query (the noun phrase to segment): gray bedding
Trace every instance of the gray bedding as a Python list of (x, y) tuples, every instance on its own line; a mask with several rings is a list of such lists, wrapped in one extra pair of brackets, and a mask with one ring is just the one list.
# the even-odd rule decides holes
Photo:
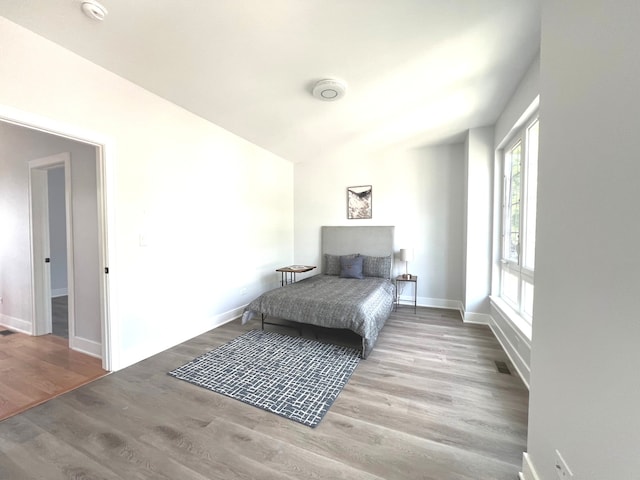
[(363, 338), (363, 357), (367, 356), (375, 344), (379, 332), (392, 311), (394, 299), (394, 285), (389, 279), (370, 277), (359, 279), (342, 278), (331, 275), (316, 275), (287, 286), (275, 289), (265, 293), (251, 302), (245, 309), (243, 316), (243, 323), (247, 322), (255, 315), (264, 315), (318, 326), (351, 330)]

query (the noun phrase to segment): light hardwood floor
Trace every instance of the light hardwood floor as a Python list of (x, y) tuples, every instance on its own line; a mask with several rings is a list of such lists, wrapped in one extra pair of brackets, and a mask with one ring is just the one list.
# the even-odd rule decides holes
[(100, 479), (351, 479), (516, 480), (527, 436), (528, 392), (517, 376), (498, 373), (494, 361), (508, 361), (487, 326), (464, 325), (455, 313), (443, 310), (403, 308), (391, 316), (369, 358), (361, 362), (349, 382), (318, 427), (313, 429), (168, 376), (166, 372), (252, 328), (260, 328), (257, 321), (244, 326), (234, 321), (119, 372), (110, 375), (0, 423), (0, 478), (32, 479), (43, 478), (50, 480), (75, 478)]
[[(35, 337), (20, 333), (14, 333), (6, 336), (0, 335), (0, 420), (32, 407), (103, 376), (108, 373), (101, 368), (101, 360), (69, 349), (67, 339), (49, 335)], [(5, 478), (0, 474), (0, 479)], [(0, 330), (6, 330), (3, 326)]]

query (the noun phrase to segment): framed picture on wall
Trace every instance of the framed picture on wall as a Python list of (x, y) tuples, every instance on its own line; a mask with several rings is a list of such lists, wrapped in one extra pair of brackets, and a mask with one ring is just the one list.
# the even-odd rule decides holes
[(372, 188), (371, 184), (366, 186), (356, 186), (347, 188), (347, 219), (372, 219)]

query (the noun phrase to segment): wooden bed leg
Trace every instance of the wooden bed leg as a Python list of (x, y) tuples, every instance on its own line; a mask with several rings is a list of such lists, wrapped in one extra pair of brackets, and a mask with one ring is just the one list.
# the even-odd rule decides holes
[(362, 359), (366, 359), (365, 350), (365, 339), (366, 338), (362, 337), (362, 348), (361, 357)]
[(261, 314), (261, 327), (263, 331), (264, 329), (264, 323), (265, 315), (263, 314)]

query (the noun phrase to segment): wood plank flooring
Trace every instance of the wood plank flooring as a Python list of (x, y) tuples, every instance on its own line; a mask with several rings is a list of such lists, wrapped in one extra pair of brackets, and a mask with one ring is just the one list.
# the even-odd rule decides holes
[(52, 334), (59, 337), (67, 338), (69, 337), (68, 324), (68, 296), (64, 295), (65, 296), (53, 297), (52, 300)]
[(182, 344), (124, 370), (112, 374), (0, 423), (0, 478), (56, 480), (74, 478), (109, 479), (335, 479), (516, 480), (526, 443), (528, 392), (517, 376), (498, 373), (494, 361), (509, 362), (487, 326), (464, 325), (455, 312), (420, 308), (415, 316), (412, 308), (393, 312), (368, 359), (360, 362), (349, 382), (318, 427), (313, 429), (168, 376), (166, 372), (252, 328), (259, 328), (259, 321), (243, 326), (237, 320)]
[(14, 333), (6, 336), (0, 335), (0, 420), (32, 407), (103, 376), (108, 373), (101, 368), (101, 360), (89, 356), (69, 349), (67, 339), (49, 335), (35, 337), (20, 333)]

